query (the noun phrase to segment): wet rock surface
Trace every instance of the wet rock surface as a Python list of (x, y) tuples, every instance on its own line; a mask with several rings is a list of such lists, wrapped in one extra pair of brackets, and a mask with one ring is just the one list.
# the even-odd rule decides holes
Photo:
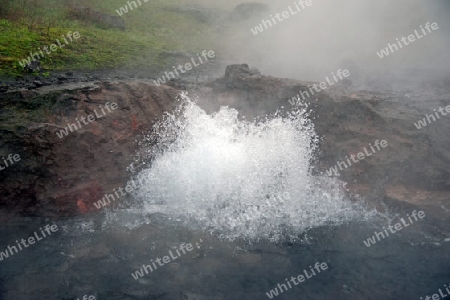
[[(128, 179), (127, 169), (134, 160), (137, 136), (149, 130), (165, 111), (170, 111), (175, 107), (177, 91), (167, 86), (158, 87), (136, 81), (131, 82), (94, 82), (44, 86), (34, 91), (19, 90), (7, 93), (1, 103), (3, 113), (1, 117), (2, 154), (19, 153), (23, 161), (2, 171), (2, 204), (7, 210), (33, 215), (63, 216), (89, 211), (93, 202), (117, 185), (125, 183)], [(119, 108), (109, 112), (104, 105), (116, 102)], [(81, 117), (87, 118), (90, 114), (96, 118), (94, 122), (81, 121)], [(65, 134), (61, 134), (62, 130), (67, 130)], [(70, 130), (68, 124), (73, 125)]]
[[(23, 158), (20, 164), (3, 171), (3, 204), (14, 211), (41, 214), (72, 214), (81, 212), (77, 202), (81, 199), (88, 206), (98, 196), (113, 187), (125, 183), (129, 175), (125, 171), (136, 153), (135, 138), (149, 129), (165, 111), (171, 111), (176, 105), (176, 95), (182, 90), (190, 90), (192, 95), (199, 95), (199, 104), (207, 110), (214, 111), (225, 105), (238, 109), (241, 115), (250, 118), (294, 108), (288, 101), (313, 83), (264, 76), (247, 65), (233, 65), (226, 68), (224, 78), (206, 80), (201, 83), (195, 77), (172, 80), (165, 86), (156, 87), (150, 80), (91, 80), (100, 76), (83, 77), (68, 73), (61, 84), (61, 74), (47, 81), (12, 83), (7, 92), (1, 94), (2, 116), (2, 155), (19, 152)], [(413, 124), (435, 108), (450, 104), (444, 89), (424, 106), (420, 94), (376, 92), (354, 89), (350, 85), (337, 85), (306, 100), (317, 132), (322, 138), (314, 172), (323, 173), (331, 167), (366, 148), (377, 140), (386, 140), (389, 146), (340, 171), (340, 178), (353, 193), (361, 193), (376, 201), (387, 198), (428, 206), (434, 202), (427, 199), (439, 197), (439, 206), (448, 205), (447, 193), (450, 186), (448, 146), (450, 142), (447, 134), (450, 124), (444, 117), (419, 130)], [(90, 114), (108, 101), (118, 102), (118, 110), (70, 134), (61, 141), (56, 134), (69, 123), (76, 123), (76, 118)], [(37, 86), (32, 89), (26, 87), (32, 84)], [(9, 109), (13, 104), (18, 110)]]
[[(419, 208), (426, 212), (426, 219), (368, 248), (362, 243), (386, 224), (380, 221), (353, 221), (340, 226), (314, 228), (297, 239), (277, 243), (222, 240), (203, 229), (187, 227), (178, 221), (159, 214), (143, 215), (139, 210), (92, 210), (92, 203), (114, 188), (124, 185), (131, 175), (127, 169), (134, 161), (138, 145), (134, 142), (166, 112), (174, 111), (177, 93), (188, 89), (191, 96), (199, 95), (199, 104), (208, 111), (214, 112), (223, 105), (234, 107), (247, 119), (293, 108), (288, 100), (312, 83), (264, 76), (244, 65), (229, 66), (225, 77), (198, 83), (190, 77), (172, 81), (169, 85), (157, 87), (149, 80), (72, 80), (69, 75), (66, 83), (45, 85), (32, 90), (10, 88), (0, 101), (0, 156), (19, 152), (22, 161), (1, 171), (2, 209), (16, 214), (0, 214), (0, 219), (5, 226), (0, 229), (1, 245), (13, 245), (16, 239), (28, 236), (46, 223), (56, 222), (61, 231), (1, 261), (0, 281), (1, 299), (75, 299), (87, 294), (100, 299), (126, 300), (145, 299), (212, 299), (216, 300), (264, 299), (269, 291), (292, 276), (297, 276), (316, 262), (326, 262), (330, 269), (279, 295), (276, 299), (411, 299), (432, 293), (437, 281), (449, 279), (446, 272), (449, 259), (450, 213), (448, 186), (447, 121), (443, 119), (430, 124), (421, 131), (413, 126), (430, 108), (448, 103), (444, 95), (425, 106), (418, 95), (351, 90), (347, 85), (317, 95), (309, 104), (317, 131), (322, 137), (319, 156), (313, 172), (321, 173), (353, 151), (357, 151), (378, 139), (386, 139), (390, 146), (341, 172), (340, 177), (351, 194), (362, 194), (362, 198), (384, 211), (401, 217)], [(135, 281), (131, 274), (186, 243), (202, 245)], [(60, 139), (56, 134), (65, 126), (113, 101), (118, 104), (118, 109)]]
[[(424, 205), (430, 205), (435, 197), (441, 198), (440, 194), (446, 194), (448, 207), (450, 183), (450, 158), (448, 152), (450, 140), (446, 134), (450, 128), (450, 119), (442, 117), (419, 131), (414, 124), (423, 119), (425, 114), (432, 114), (433, 110), (450, 104), (450, 93), (448, 89), (437, 89), (433, 99), (426, 98), (421, 94), (378, 92), (362, 90), (354, 90), (347, 84), (336, 84), (336, 86), (306, 99), (317, 133), (322, 137), (315, 173), (324, 173), (338, 162), (345, 162), (349, 167), (339, 171), (341, 180), (347, 183), (346, 188), (356, 193), (362, 193), (377, 202), (387, 197), (402, 201), (409, 201), (399, 192), (394, 192), (402, 189), (411, 191), (409, 202)], [(278, 110), (289, 110), (295, 108), (287, 101), (298, 95), (300, 91), (307, 91), (313, 83), (258, 75), (250, 70), (247, 65), (234, 65), (228, 67), (224, 78), (208, 82), (194, 92), (204, 100), (201, 104), (212, 112), (224, 105), (234, 107), (249, 119), (265, 114), (271, 114)], [(349, 166), (345, 159), (366, 149), (371, 153), (369, 143), (373, 146), (376, 140), (387, 140), (388, 146)], [(418, 194), (427, 194), (430, 198), (422, 197)]]

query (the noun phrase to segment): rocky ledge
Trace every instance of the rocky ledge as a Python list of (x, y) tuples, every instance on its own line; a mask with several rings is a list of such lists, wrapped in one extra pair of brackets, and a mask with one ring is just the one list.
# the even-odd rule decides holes
[[(130, 178), (129, 166), (136, 159), (137, 142), (164, 113), (174, 110), (180, 89), (190, 88), (192, 93), (199, 96), (201, 106), (209, 112), (225, 105), (237, 108), (241, 115), (248, 117), (295, 109), (288, 101), (313, 83), (264, 76), (244, 65), (228, 66), (225, 77), (193, 85), (176, 80), (168, 86), (156, 86), (150, 81), (105, 81), (61, 84), (41, 87), (31, 90), (11, 90), (1, 95), (0, 156), (19, 154), (22, 160), (1, 171), (1, 205), (6, 211), (32, 216), (67, 216), (88, 212), (94, 208), (92, 204), (107, 192), (124, 185)], [(386, 140), (388, 146), (368, 157), (340, 171), (340, 178), (350, 193), (364, 194), (365, 198), (379, 203), (393, 201), (403, 201), (436, 212), (447, 208), (450, 183), (450, 155), (447, 151), (449, 120), (443, 118), (419, 130), (413, 125), (428, 111), (413, 104), (419, 101), (407, 95), (351, 90), (347, 85), (337, 85), (307, 101), (317, 133), (321, 136), (320, 151), (313, 172), (324, 173), (339, 162), (358, 154), (377, 140)], [(75, 123), (85, 116), (98, 114), (103, 107), (105, 113), (94, 122), (84, 124), (61, 138), (57, 134), (70, 123)], [(441, 99), (429, 105), (434, 108), (449, 105), (450, 101)], [(110, 112), (105, 110), (107, 102), (117, 104), (117, 109)]]

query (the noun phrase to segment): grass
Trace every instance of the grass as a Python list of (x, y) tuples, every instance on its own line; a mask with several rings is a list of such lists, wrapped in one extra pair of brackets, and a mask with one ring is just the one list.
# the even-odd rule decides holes
[[(211, 26), (198, 21), (192, 16), (167, 10), (168, 6), (182, 4), (176, 0), (151, 0), (146, 3), (141, 0), (142, 6), (135, 8), (122, 16), (126, 24), (126, 30), (104, 28), (97, 24), (70, 19), (69, 10), (70, 2), (61, 0), (17, 0), (11, 2), (9, 10), (0, 17), (0, 77), (12, 77), (26, 73), (18, 62), (28, 57), (31, 52), (37, 52), (39, 47), (48, 46), (55, 43), (70, 31), (80, 33), (81, 38), (72, 42), (63, 48), (44, 56), (40, 63), (45, 70), (87, 70), (118, 69), (122, 68), (133, 69), (137, 68), (156, 72), (162, 69), (170, 63), (168, 57), (162, 54), (167, 51), (179, 50), (190, 53), (213, 49), (216, 42)], [(123, 0), (104, 0), (100, 1), (84, 1), (83, 5), (110, 15), (117, 15), (115, 10), (127, 3)], [(9, 0), (0, 0), (0, 5)]]

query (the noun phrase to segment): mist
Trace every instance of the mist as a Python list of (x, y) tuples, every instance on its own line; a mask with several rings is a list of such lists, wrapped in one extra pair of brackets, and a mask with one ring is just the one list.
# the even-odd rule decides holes
[[(225, 62), (246, 63), (257, 68), (265, 75), (306, 80), (322, 80), (326, 76), (340, 68), (347, 68), (354, 77), (371, 74), (380, 78), (407, 75), (412, 71), (420, 71), (419, 77), (425, 78), (430, 74), (443, 73), (450, 60), (450, 40), (448, 34), (449, 23), (445, 14), (449, 9), (449, 3), (444, 1), (431, 1), (405, 0), (392, 2), (388, 0), (374, 1), (362, 1), (356, 0), (336, 1), (330, 0), (312, 1), (312, 5), (306, 8), (256, 35), (249, 30), (261, 24), (262, 19), (269, 20), (271, 15), (288, 11), (288, 6), (295, 7), (294, 1), (284, 0), (276, 3), (269, 1), (259, 1), (270, 6), (269, 12), (248, 20), (227, 25), (225, 30), (221, 30), (221, 56)], [(375, 53), (387, 47), (388, 43), (394, 44), (398, 38), (406, 37), (427, 23), (437, 22), (440, 28), (381, 59)]]

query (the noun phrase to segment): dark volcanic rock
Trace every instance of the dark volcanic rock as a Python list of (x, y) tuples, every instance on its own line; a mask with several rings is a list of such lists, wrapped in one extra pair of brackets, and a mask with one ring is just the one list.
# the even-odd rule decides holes
[[(209, 112), (216, 111), (222, 106), (234, 107), (247, 119), (273, 113), (278, 110), (283, 111), (298, 109), (287, 101), (306, 89), (313, 83), (264, 76), (244, 65), (228, 65), (224, 77), (200, 85), (180, 79), (158, 87), (148, 82), (68, 82), (64, 84), (45, 86), (32, 90), (21, 89), (4, 93), (0, 102), (0, 156), (20, 153), (20, 162), (2, 171), (0, 190), (2, 197), (0, 205), (11, 211), (40, 215), (68, 215), (89, 211), (92, 207), (92, 202), (97, 200), (105, 193), (125, 184), (130, 178), (127, 168), (134, 159), (140, 134), (147, 131), (166, 111), (172, 111), (176, 105), (175, 99), (180, 89), (187, 89), (199, 96), (198, 104)], [(447, 151), (450, 141), (448, 137), (449, 121), (443, 118), (418, 131), (413, 125), (428, 111), (411, 105), (412, 99), (404, 99), (397, 95), (360, 91), (351, 91), (349, 83), (342, 82), (307, 99), (316, 131), (321, 136), (320, 149), (313, 171), (317, 174), (322, 173), (351, 155), (361, 152), (376, 140), (386, 140), (389, 146), (341, 171), (340, 178), (352, 192), (365, 194), (367, 199), (396, 199), (418, 205), (432, 205), (436, 211), (447, 201), (450, 187), (450, 156)], [(61, 138), (56, 133), (83, 116), (91, 114), (107, 102), (117, 102), (119, 109)], [(435, 105), (450, 105), (448, 100)], [(426, 202), (431, 197), (435, 199), (432, 204)]]
[[(345, 81), (338, 84), (307, 99), (313, 122), (317, 132), (321, 137), (320, 150), (315, 169), (316, 173), (323, 173), (339, 161), (343, 161), (352, 154), (362, 152), (365, 146), (370, 152), (369, 142), (373, 145), (376, 140), (386, 140), (389, 146), (339, 172), (340, 179), (348, 183), (347, 188), (379, 200), (386, 196), (416, 204), (424, 204), (433, 194), (435, 199), (442, 199), (433, 204), (438, 208), (447, 197), (450, 186), (450, 156), (448, 152), (449, 139), (447, 133), (449, 129), (450, 120), (441, 118), (425, 130), (418, 130), (413, 124), (430, 112), (408, 104), (412, 101), (404, 96), (362, 91), (350, 91), (351, 81)], [(203, 101), (199, 103), (209, 111), (216, 111), (222, 106), (229, 106), (238, 109), (241, 115), (251, 118), (281, 110), (296, 109), (287, 101), (302, 91), (306, 91), (313, 82), (304, 82), (254, 74), (247, 65), (233, 65), (227, 67), (225, 77), (208, 83), (196, 91)], [(443, 105), (436, 103), (435, 108)]]
[(226, 67), (224, 79), (228, 87), (235, 87), (235, 88), (239, 87), (243, 87), (245, 86), (240, 83), (245, 80), (245, 78), (251, 76), (257, 75), (261, 75), (261, 74), (258, 70), (254, 69), (250, 69), (248, 65), (246, 64), (237, 64), (235, 65), (230, 65)]
[(39, 72), (41, 69), (41, 64), (39, 60), (32, 60), (30, 64), (26, 65), (24, 69), (28, 72), (31, 73), (35, 72)]
[[(133, 162), (136, 152), (136, 139), (141, 133), (146, 132), (165, 111), (171, 111), (175, 106), (177, 91), (167, 86), (158, 87), (144, 82), (106, 82), (100, 83), (69, 84), (43, 87), (34, 91), (20, 91), (7, 93), (5, 98), (0, 103), (0, 134), (1, 138), (0, 155), (19, 154), (21, 158), (19, 162), (1, 171), (0, 204), (6, 210), (31, 215), (52, 216), (56, 215), (63, 216), (89, 211), (93, 207), (92, 202), (101, 198), (105, 192), (109, 192), (125, 183), (131, 177), (126, 168)], [(102, 115), (100, 105), (104, 106), (106, 102), (116, 102), (119, 108), (86, 125), (82, 123), (80, 128), (61, 138), (56, 134), (70, 123), (74, 124), (82, 117), (97, 113)]]
[(40, 81), (40, 80), (36, 80), (32, 82), (37, 86), (35, 87), (40, 87), (44, 85), (45, 84)]

